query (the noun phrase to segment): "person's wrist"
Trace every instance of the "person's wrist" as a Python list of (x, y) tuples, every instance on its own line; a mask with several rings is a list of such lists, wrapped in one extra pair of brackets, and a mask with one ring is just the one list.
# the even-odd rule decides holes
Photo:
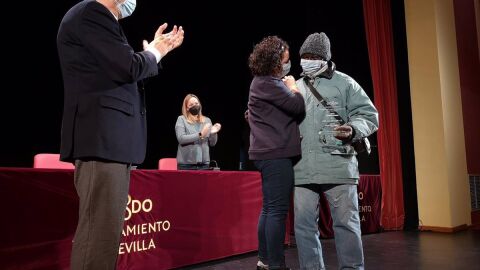
[(290, 88), (291, 91), (295, 93), (298, 93), (299, 91), (298, 87), (296, 86), (294, 86)]
[(203, 137), (201, 132), (199, 132), (199, 138), (202, 139)]
[(152, 46), (150, 46), (145, 49), (150, 52), (155, 56), (157, 63), (159, 63), (162, 57), (162, 53), (156, 48)]

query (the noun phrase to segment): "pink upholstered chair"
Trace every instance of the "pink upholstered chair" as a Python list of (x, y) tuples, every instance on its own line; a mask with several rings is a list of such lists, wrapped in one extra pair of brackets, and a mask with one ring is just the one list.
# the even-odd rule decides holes
[(176, 158), (161, 158), (159, 161), (158, 165), (158, 169), (161, 170), (177, 170), (177, 162)]
[(52, 154), (42, 153), (40, 154), (36, 154), (34, 157), (33, 168), (42, 168), (63, 169), (73, 169), (75, 168), (73, 164), (72, 163), (64, 162), (60, 161), (60, 155), (58, 154)]

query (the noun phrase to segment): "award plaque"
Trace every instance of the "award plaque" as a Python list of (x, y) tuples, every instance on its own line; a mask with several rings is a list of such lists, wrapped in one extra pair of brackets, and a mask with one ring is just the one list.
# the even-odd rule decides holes
[[(344, 145), (342, 141), (335, 138), (337, 131), (334, 130), (334, 128), (341, 125), (341, 121), (336, 118), (335, 114), (326, 109), (324, 109), (325, 116), (322, 122), (323, 125), (319, 132), (319, 138), (322, 143), (327, 146), (332, 146), (332, 147)], [(344, 110), (344, 108), (340, 108), (337, 101), (331, 101), (327, 103), (336, 111)]]

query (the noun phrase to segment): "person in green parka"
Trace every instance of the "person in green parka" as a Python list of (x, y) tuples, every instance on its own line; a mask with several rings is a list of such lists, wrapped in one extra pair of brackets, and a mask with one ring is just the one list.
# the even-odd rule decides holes
[(310, 270), (325, 269), (323, 259), (318, 227), (320, 193), (324, 193), (328, 201), (332, 216), (339, 269), (364, 269), (364, 260), (361, 236), (357, 190), (359, 178), (358, 162), (353, 144), (374, 133), (378, 128), (378, 112), (370, 99), (361, 87), (353, 78), (337, 70), (331, 59), (330, 41), (324, 32), (309, 34), (300, 49), (302, 78), (297, 81), (297, 85), (304, 98), (306, 107), (306, 117), (300, 125), (302, 157), (295, 167), (295, 187), (294, 200), (295, 222), (295, 234), (301, 268)]

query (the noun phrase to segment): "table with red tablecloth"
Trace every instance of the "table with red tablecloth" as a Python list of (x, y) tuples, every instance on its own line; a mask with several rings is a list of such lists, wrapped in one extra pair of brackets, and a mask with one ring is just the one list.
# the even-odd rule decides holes
[[(129, 194), (129, 203), (126, 210), (123, 234), (119, 250), (118, 269), (170, 269), (257, 250), (257, 223), (261, 205), (261, 180), (259, 172), (225, 171), (177, 171), (133, 170)], [(76, 225), (78, 212), (78, 199), (73, 186), (73, 170), (28, 169), (18, 168), (0, 168), (0, 201), (3, 210), (0, 222), (0, 269), (68, 269), (71, 244)], [(361, 204), (362, 228), (364, 233), (379, 231), (380, 201), (379, 197), (380, 183), (377, 175), (367, 179), (362, 176), (359, 187), (359, 200)], [(328, 236), (328, 230), (322, 228), (322, 236)]]

